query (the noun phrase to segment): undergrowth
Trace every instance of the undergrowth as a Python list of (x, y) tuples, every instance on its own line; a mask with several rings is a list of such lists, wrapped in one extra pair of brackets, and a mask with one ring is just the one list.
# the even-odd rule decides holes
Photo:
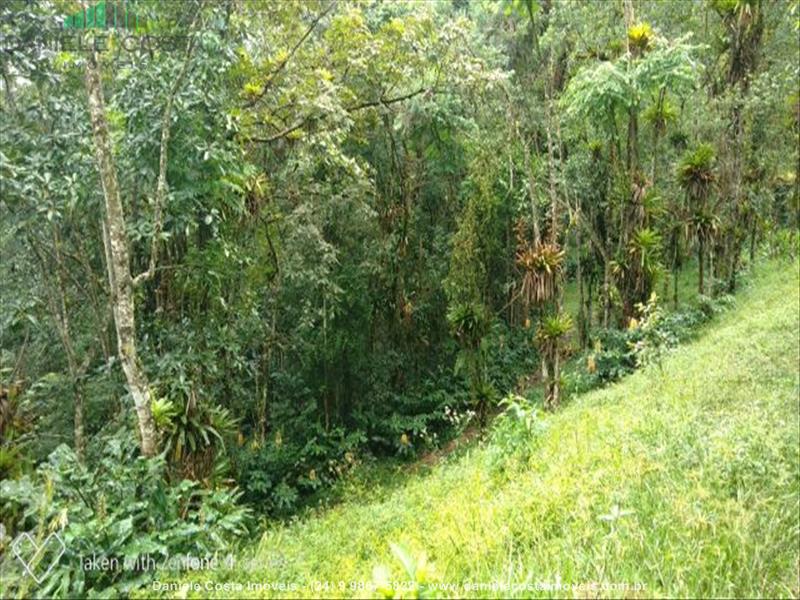
[(576, 397), (563, 411), (547, 416), (522, 397), (508, 397), (508, 410), (495, 422), (487, 439), (398, 484), (390, 472), (382, 479), (349, 477), (343, 503), (267, 529), (259, 543), (241, 553), (234, 568), (195, 574), (173, 584), (170, 593), (179, 595), (256, 596), (534, 596), (798, 596), (800, 477), (798, 397), (798, 264), (783, 262), (766, 267), (704, 334), (619, 382)]

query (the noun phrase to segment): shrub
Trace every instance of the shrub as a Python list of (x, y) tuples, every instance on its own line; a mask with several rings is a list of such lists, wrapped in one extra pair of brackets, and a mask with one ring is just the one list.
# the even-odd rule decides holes
[(273, 438), (262, 443), (254, 442), (233, 453), (235, 467), (238, 472), (237, 480), (242, 484), (245, 499), (258, 511), (267, 514), (285, 516), (297, 510), (304, 501), (319, 489), (330, 484), (357, 464), (358, 449), (367, 439), (361, 431), (347, 433), (339, 427), (327, 432), (318, 427), (315, 434), (300, 439), (308, 440), (301, 443), (283, 439), (282, 433), (276, 433)]
[(582, 393), (602, 385), (616, 381), (639, 367), (660, 362), (663, 353), (690, 338), (701, 324), (733, 305), (735, 299), (727, 294), (714, 298), (699, 296), (697, 308), (689, 308), (675, 312), (663, 312), (654, 294), (647, 303), (638, 305), (639, 318), (632, 321), (628, 329), (622, 330), (611, 329), (599, 331), (593, 349), (577, 357), (566, 371), (564, 377), (564, 390), (569, 395)]
[(703, 295), (698, 298), (697, 306), (703, 320), (709, 319), (715, 315), (725, 311), (735, 304), (735, 300), (732, 295), (725, 294), (714, 298)]
[[(249, 509), (238, 504), (241, 493), (234, 488), (202, 489), (197, 482), (183, 480), (172, 485), (167, 483), (164, 457), (142, 458), (134, 440), (126, 429), (107, 439), (97, 465), (91, 468), (80, 463), (72, 450), (64, 445), (58, 447), (33, 475), (3, 482), (0, 488), (3, 522), (11, 524), (11, 535), (25, 531), (41, 543), (52, 532), (58, 532), (66, 550), (36, 592), (40, 596), (74, 597), (83, 595), (89, 590), (106, 597), (124, 594), (154, 578), (160, 567), (178, 568), (180, 555), (202, 560), (220, 559), (248, 529)], [(6, 553), (4, 568), (4, 596), (28, 594), (32, 579), (24, 576), (12, 553)], [(117, 560), (112, 569), (83, 569), (83, 559), (94, 557)]]
[(772, 258), (776, 257), (795, 258), (800, 254), (800, 233), (795, 229), (778, 229), (770, 234), (767, 239), (766, 252), (767, 256)]
[[(547, 427), (547, 422), (541, 418), (539, 410), (543, 403), (541, 398), (534, 400), (515, 394), (509, 394), (500, 401), (503, 411), (494, 422), (491, 430), (487, 456), (488, 467), (492, 471), (503, 471), (509, 468), (513, 462), (523, 462), (527, 460), (534, 446), (534, 442)], [(513, 455), (514, 461), (508, 462)]]

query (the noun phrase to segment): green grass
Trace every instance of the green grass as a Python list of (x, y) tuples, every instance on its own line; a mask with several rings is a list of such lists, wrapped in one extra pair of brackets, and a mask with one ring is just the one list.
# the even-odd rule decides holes
[[(388, 567), (394, 581), (409, 579), (389, 544), (401, 544), (413, 557), (428, 556), (427, 581), (455, 586), (449, 591), (428, 589), (431, 596), (534, 596), (721, 597), (797, 597), (800, 560), (800, 417), (798, 413), (800, 300), (797, 263), (772, 263), (762, 267), (737, 297), (736, 306), (707, 327), (699, 339), (672, 352), (659, 367), (644, 369), (614, 385), (578, 397), (557, 414), (542, 417), (534, 435), (511, 434), (511, 422), (497, 422), (495, 434), (422, 473), (398, 475), (407, 479), (400, 485), (354, 479), (344, 484), (343, 502), (290, 523), (269, 527), (261, 539), (240, 555), (235, 569), (194, 574), (186, 580), (204, 588), (187, 594), (208, 597), (205, 581), (233, 584), (233, 592), (217, 591), (216, 596), (258, 596), (246, 582), (270, 582), (296, 586), (294, 593), (262, 591), (262, 596), (372, 596), (371, 591), (351, 589), (371, 583), (376, 565)], [(462, 583), (534, 584), (558, 581), (569, 584), (596, 582), (639, 585), (639, 590), (468, 591)], [(328, 589), (314, 582), (330, 582)]]

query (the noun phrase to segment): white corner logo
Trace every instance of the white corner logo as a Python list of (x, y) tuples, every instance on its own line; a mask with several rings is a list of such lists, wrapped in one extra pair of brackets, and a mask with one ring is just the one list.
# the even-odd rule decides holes
[(30, 576), (39, 584), (46, 578), (57, 563), (65, 551), (65, 545), (57, 532), (51, 533), (40, 546), (26, 531), (17, 536), (12, 544), (12, 551)]

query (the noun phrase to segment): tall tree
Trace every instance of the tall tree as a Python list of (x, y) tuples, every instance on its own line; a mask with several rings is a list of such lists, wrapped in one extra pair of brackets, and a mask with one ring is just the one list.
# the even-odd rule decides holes
[(100, 63), (97, 54), (93, 52), (86, 62), (85, 82), (92, 128), (97, 166), (103, 190), (105, 213), (103, 220), (104, 243), (115, 326), (117, 335), (118, 353), (137, 415), (142, 453), (146, 456), (154, 456), (157, 450), (157, 435), (151, 407), (152, 398), (148, 380), (137, 353), (134, 289), (130, 266), (130, 252), (124, 210), (118, 182), (117, 170), (110, 139), (108, 119), (103, 95)]

